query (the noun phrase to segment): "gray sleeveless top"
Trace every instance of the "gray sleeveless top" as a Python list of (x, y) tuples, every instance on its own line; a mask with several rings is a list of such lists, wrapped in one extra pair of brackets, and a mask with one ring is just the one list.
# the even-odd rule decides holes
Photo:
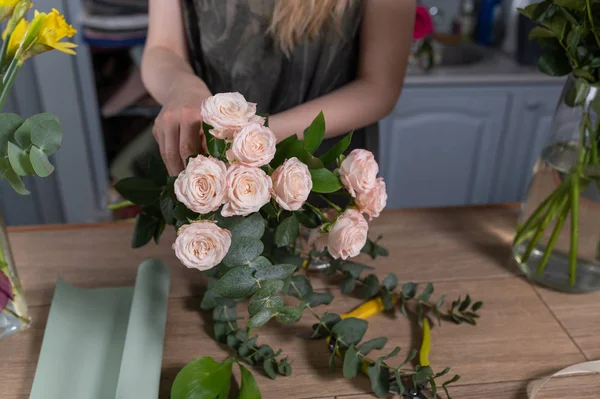
[[(351, 7), (346, 11), (340, 30), (332, 25), (326, 27), (319, 40), (299, 45), (288, 55), (284, 54), (275, 40), (267, 31), (271, 21), (275, 0), (182, 0), (191, 63), (197, 75), (202, 78), (213, 93), (224, 92), (240, 92), (250, 101), (258, 104), (258, 112), (265, 114), (278, 113), (333, 91), (352, 81), (355, 77), (358, 58), (358, 39), (362, 17), (362, 1), (353, 1)], [(367, 129), (370, 141), (377, 138), (376, 125), (355, 132), (351, 148), (366, 148)], [(339, 138), (324, 141), (321, 152), (334, 145)]]

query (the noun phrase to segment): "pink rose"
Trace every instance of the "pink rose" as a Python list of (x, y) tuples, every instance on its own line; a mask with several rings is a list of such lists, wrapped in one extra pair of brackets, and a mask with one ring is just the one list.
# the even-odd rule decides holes
[(312, 179), (308, 167), (296, 158), (292, 157), (286, 161), (274, 171), (271, 177), (273, 184), (273, 190), (272, 194), (277, 203), (284, 209), (290, 211), (294, 211), (300, 209), (308, 197), (312, 189)]
[(221, 212), (223, 216), (228, 217), (236, 215), (244, 216), (259, 211), (261, 207), (268, 203), (270, 199), (270, 194), (272, 187), (272, 183), (270, 178), (263, 170), (238, 164), (229, 167), (227, 174), (227, 187), (224, 200), (225, 204)]
[(13, 299), (13, 292), (11, 283), (8, 277), (0, 270), (0, 311), (4, 309), (10, 299)]
[(268, 164), (273, 158), (276, 150), (276, 135), (268, 128), (254, 122), (247, 125), (234, 135), (233, 143), (231, 149), (227, 151), (227, 157), (230, 162), (238, 162), (247, 166), (258, 167)]
[(328, 242), (328, 234), (323, 233), (320, 227), (316, 227), (318, 228), (311, 229), (308, 238), (307, 243), (310, 247), (314, 247), (316, 251), (320, 252), (324, 251), (327, 246)]
[(230, 231), (217, 226), (216, 222), (203, 220), (179, 227), (177, 239), (172, 246), (178, 259), (188, 268), (195, 268), (202, 271), (210, 269), (220, 263), (226, 255), (230, 247), (232, 235)]
[(216, 139), (232, 139), (235, 133), (248, 124), (252, 122), (258, 122), (259, 120), (256, 115), (256, 104), (247, 102), (241, 93), (220, 93), (210, 97), (205, 100), (202, 105), (201, 110), (202, 117), (204, 122), (212, 126), (210, 132)]
[(417, 40), (422, 39), (432, 34), (434, 30), (432, 18), (427, 7), (421, 6), (417, 6), (416, 13), (416, 17), (414, 30), (413, 35), (413, 39)]
[(189, 209), (200, 214), (205, 214), (217, 210), (222, 203), (226, 188), (226, 167), (223, 162), (214, 158), (200, 155), (190, 159), (186, 169), (181, 172), (174, 183), (174, 191), (177, 199), (181, 202)]
[(385, 208), (387, 201), (386, 185), (383, 178), (378, 178), (374, 187), (368, 192), (358, 194), (355, 201), (359, 211), (367, 215), (370, 221), (374, 218), (379, 217), (381, 211)]
[(375, 185), (376, 181), (376, 177), (379, 171), (378, 165), (374, 158), (373, 154), (369, 151), (361, 149), (354, 149), (343, 161), (340, 166), (340, 179), (353, 198), (359, 194), (369, 192)]
[(328, 248), (329, 252), (334, 259), (344, 259), (355, 257), (359, 255), (367, 240), (368, 224), (362, 214), (357, 209), (346, 209), (338, 218), (329, 232), (328, 243)]

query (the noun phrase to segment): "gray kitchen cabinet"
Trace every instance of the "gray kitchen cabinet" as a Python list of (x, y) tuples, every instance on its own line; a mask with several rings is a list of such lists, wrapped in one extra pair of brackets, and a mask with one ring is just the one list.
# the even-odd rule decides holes
[(395, 208), (445, 206), (487, 203), (493, 191), (493, 179), (498, 151), (506, 125), (509, 108), (510, 92), (501, 89), (463, 88), (450, 87), (436, 88), (406, 88), (393, 113), (380, 123), (380, 149), (381, 175), (386, 179), (388, 195), (388, 207)]
[(553, 86), (529, 87), (521, 87), (512, 89), (512, 101), (508, 129), (504, 135), (502, 142), (492, 198), (492, 202), (513, 202), (522, 201), (525, 197), (532, 174), (534, 164), (551, 132), (551, 125), (553, 116), (561, 91), (562, 85), (551, 85)]

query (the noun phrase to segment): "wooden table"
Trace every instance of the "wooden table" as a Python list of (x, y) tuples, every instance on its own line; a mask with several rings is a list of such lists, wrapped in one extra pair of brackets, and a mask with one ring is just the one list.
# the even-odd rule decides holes
[[(505, 206), (406, 211), (388, 211), (372, 224), (372, 236), (383, 234), (383, 244), (390, 249), (390, 257), (371, 262), (381, 277), (393, 270), (402, 281), (435, 282), (435, 295), (446, 293), (451, 298), (468, 293), (475, 299), (485, 301), (479, 326), (445, 324), (433, 330), (431, 363), (440, 368), (449, 366), (463, 377), (452, 392), (455, 399), (525, 399), (528, 382), (572, 364), (600, 358), (600, 293), (581, 295), (566, 295), (532, 285), (518, 275), (510, 253), (510, 243), (518, 210), (515, 206)], [(161, 384), (161, 398), (168, 398), (171, 384), (178, 371), (193, 358), (207, 354), (221, 360), (227, 353), (212, 340), (206, 314), (199, 312), (199, 305), (205, 281), (200, 273), (180, 266), (170, 248), (175, 233), (169, 231), (158, 246), (153, 244), (140, 250), (129, 248), (132, 224), (12, 228), (10, 238), (34, 322), (32, 329), (0, 342), (0, 396), (4, 399), (26, 399), (30, 391), (57, 274), (72, 284), (89, 287), (133, 285), (138, 264), (145, 258), (158, 258), (172, 266), (172, 278)], [(260, 330), (260, 337), (274, 348), (282, 348), (293, 364), (293, 376), (272, 381), (256, 373), (264, 398), (304, 398), (366, 399), (370, 389), (368, 378), (362, 377), (350, 382), (341, 376), (341, 370), (328, 370), (328, 352), (322, 341), (307, 341), (296, 335), (308, 331), (313, 321), (307, 312), (296, 326), (290, 329), (273, 322)], [(600, 376), (553, 378), (538, 398), (600, 398)], [(395, 319), (381, 315), (371, 319), (368, 337), (384, 335), (390, 338), (389, 345), (406, 346), (411, 344), (411, 325), (400, 315)], [(337, 294), (330, 310), (343, 313), (360, 302)], [(316, 280), (314, 286), (338, 294), (338, 289), (323, 280)]]

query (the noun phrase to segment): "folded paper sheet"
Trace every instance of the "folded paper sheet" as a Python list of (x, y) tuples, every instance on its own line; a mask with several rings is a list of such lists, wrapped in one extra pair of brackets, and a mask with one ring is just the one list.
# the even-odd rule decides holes
[(71, 286), (59, 278), (52, 301), (30, 399), (154, 399), (158, 398), (166, 319), (169, 285), (169, 271), (167, 266), (160, 261), (146, 260), (139, 267), (135, 287), (85, 289)]

